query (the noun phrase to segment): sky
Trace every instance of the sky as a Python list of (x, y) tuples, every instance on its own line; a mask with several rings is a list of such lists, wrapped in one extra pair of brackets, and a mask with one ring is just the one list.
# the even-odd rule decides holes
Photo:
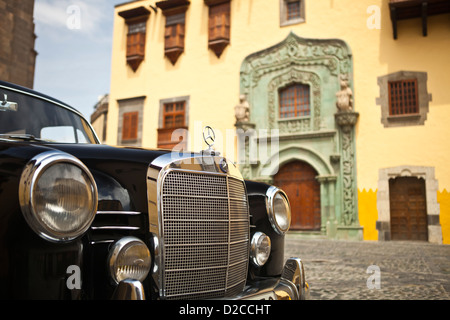
[(38, 54), (36, 59), (34, 89), (66, 103), (78, 109), (89, 121), (99, 97), (105, 94), (109, 93), (114, 9), (114, 5), (130, 1), (128, 0), (35, 0), (34, 16), (36, 40), (35, 49)]

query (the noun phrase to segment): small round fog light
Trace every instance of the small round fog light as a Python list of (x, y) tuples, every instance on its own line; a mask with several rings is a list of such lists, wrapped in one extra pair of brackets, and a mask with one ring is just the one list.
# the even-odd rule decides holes
[(110, 273), (116, 283), (129, 279), (141, 281), (145, 280), (149, 272), (151, 265), (151, 258), (149, 250), (145, 243), (139, 239), (134, 237), (125, 237), (116, 242), (111, 249), (108, 260)]
[(263, 266), (267, 261), (270, 255), (271, 249), (271, 242), (269, 237), (265, 234), (261, 232), (256, 232), (253, 236), (251, 242), (251, 250), (250, 255), (252, 263), (256, 266), (259, 267)]

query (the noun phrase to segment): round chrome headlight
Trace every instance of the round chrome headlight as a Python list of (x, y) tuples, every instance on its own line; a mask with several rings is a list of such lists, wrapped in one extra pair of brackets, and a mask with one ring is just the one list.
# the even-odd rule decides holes
[(26, 220), (32, 229), (43, 238), (50, 241), (59, 242), (70, 241), (82, 235), (90, 226), (96, 214), (98, 197), (97, 188), (93, 177), (88, 169), (79, 159), (60, 151), (48, 151), (40, 154), (32, 159), (25, 168), (21, 177), (19, 189), (19, 199), (22, 211)]
[(255, 266), (260, 267), (264, 265), (270, 257), (271, 247), (271, 242), (269, 237), (265, 234), (261, 232), (256, 232), (253, 236), (251, 241), (251, 245), (250, 256), (252, 262)]
[(125, 237), (116, 242), (110, 250), (109, 259), (108, 258), (110, 274), (114, 281), (118, 283), (124, 280), (133, 280), (144, 281), (150, 271), (151, 263), (151, 258), (149, 250), (145, 243), (139, 239), (134, 237)]
[(286, 233), (289, 230), (291, 222), (291, 211), (289, 201), (287, 196), (284, 191), (276, 187), (272, 186), (267, 190), (267, 208), (269, 219), (272, 225), (276, 232), (282, 235)]

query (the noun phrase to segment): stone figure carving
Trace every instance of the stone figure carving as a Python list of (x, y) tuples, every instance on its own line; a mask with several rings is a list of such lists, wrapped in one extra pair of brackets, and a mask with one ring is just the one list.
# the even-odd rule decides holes
[(249, 120), (250, 110), (250, 106), (247, 100), (247, 99), (246, 95), (240, 95), (240, 102), (239, 104), (235, 106), (235, 113), (236, 121), (239, 122), (248, 122)]
[(337, 102), (336, 103), (337, 107), (339, 111), (352, 111), (353, 109), (353, 103), (352, 96), (353, 94), (348, 81), (346, 78), (341, 76), (340, 81), (341, 90), (336, 93)]

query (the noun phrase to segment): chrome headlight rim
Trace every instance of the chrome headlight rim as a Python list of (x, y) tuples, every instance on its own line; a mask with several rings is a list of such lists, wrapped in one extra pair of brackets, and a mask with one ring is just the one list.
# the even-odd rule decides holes
[[(253, 265), (257, 267), (261, 267), (265, 265), (270, 257), (271, 251), (271, 238), (264, 233), (259, 231), (253, 234), (250, 245), (250, 258)], [(263, 241), (266, 240), (268, 244), (268, 251), (269, 251), (267, 256), (262, 262), (259, 258), (259, 250), (261, 250), (260, 243), (261, 242)]]
[[(145, 280), (150, 272), (153, 261), (150, 251), (148, 247), (145, 242), (140, 239), (136, 237), (130, 236), (122, 238), (115, 242), (110, 249), (107, 261), (108, 263), (108, 268), (110, 276), (114, 283), (118, 284), (123, 281), (128, 280), (135, 280), (141, 282)], [(119, 258), (124, 251), (132, 246), (134, 244), (141, 245), (145, 247), (147, 251), (149, 260), (149, 265), (146, 271), (143, 276), (138, 279), (128, 277), (123, 279), (119, 279), (117, 275), (117, 263)]]
[[(291, 212), (290, 203), (287, 194), (281, 189), (274, 186), (270, 186), (266, 193), (266, 200), (267, 212), (269, 220), (273, 228), (279, 235), (283, 235), (289, 230), (291, 223)], [(286, 209), (288, 213), (287, 221), (288, 219), (287, 227), (282, 227), (277, 221), (275, 209), (274, 202), (277, 195), (280, 195), (286, 202)]]
[[(48, 241), (58, 243), (63, 243), (72, 241), (83, 235), (90, 227), (95, 217), (97, 211), (98, 197), (98, 190), (94, 179), (89, 169), (77, 158), (67, 153), (57, 150), (53, 150), (38, 154), (29, 161), (22, 173), (19, 186), (19, 202), (24, 217), (31, 229), (42, 238)], [(84, 222), (82, 226), (75, 231), (69, 232), (60, 232), (53, 230), (48, 227), (41, 221), (34, 205), (34, 190), (39, 179), (44, 173), (48, 169), (54, 165), (63, 163), (68, 164), (78, 167), (87, 177), (92, 188), (92, 201), (89, 218)]]

